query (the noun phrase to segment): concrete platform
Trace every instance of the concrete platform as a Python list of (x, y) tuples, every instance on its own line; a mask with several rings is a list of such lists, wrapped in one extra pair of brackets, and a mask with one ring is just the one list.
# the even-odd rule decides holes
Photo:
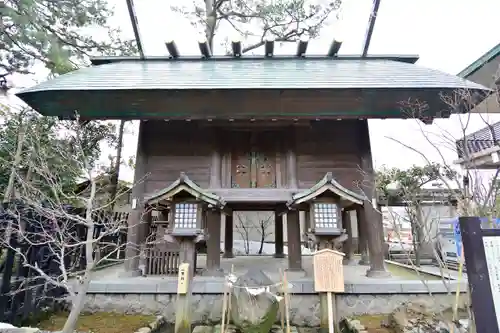
[[(431, 280), (427, 281), (402, 279), (396, 277), (377, 279), (365, 277), (367, 266), (344, 266), (345, 276), (345, 291), (335, 295), (339, 317), (366, 314), (388, 314), (404, 302), (415, 300), (426, 303), (433, 311), (442, 311), (451, 307), (455, 300), (455, 294), (457, 287), (463, 292), (467, 289), (465, 281), (447, 280)], [(84, 307), (85, 311), (110, 311), (125, 313), (162, 314), (170, 323), (175, 318), (177, 293), (177, 278), (170, 276), (120, 278), (124, 270), (123, 264), (96, 272), (90, 286)], [(312, 277), (312, 257), (303, 256), (304, 277), (289, 279), (292, 286), (290, 301), (291, 324), (299, 326), (319, 326), (320, 314), (319, 305), (320, 301), (319, 294), (314, 291), (314, 283)], [(220, 321), (222, 310), (222, 296), (225, 286), (224, 277), (196, 276), (193, 281), (190, 303), (193, 322), (197, 324), (207, 324)], [(250, 266), (262, 268), (273, 281), (280, 282), (280, 272), (287, 267), (287, 260), (270, 257), (256, 256), (254, 257), (241, 257), (222, 260), (222, 267), (227, 273), (233, 268), (236, 275), (244, 274)], [(462, 293), (460, 297), (461, 304), (467, 301), (467, 297)], [(204, 256), (199, 256), (200, 267), (204, 265), (205, 260)]]
[[(370, 278), (365, 275), (369, 266), (353, 265), (344, 266), (345, 293), (367, 294), (372, 293), (382, 294), (399, 293), (440, 293), (455, 292), (458, 284), (461, 290), (465, 290), (467, 281), (465, 279), (459, 282), (455, 280), (456, 276), (448, 275), (441, 281), (437, 280), (421, 281), (417, 276), (415, 280), (402, 279), (396, 276), (379, 279)], [(123, 277), (124, 265), (116, 265), (94, 273), (89, 292), (94, 293), (176, 293), (177, 277), (167, 276)], [(274, 281), (281, 281), (281, 273), (287, 269), (287, 259), (275, 258), (271, 256), (242, 256), (229, 259), (225, 258), (221, 260), (221, 267), (227, 275), (232, 269), (235, 275), (242, 275), (246, 273), (249, 267), (257, 267), (262, 270)], [(287, 273), (293, 286), (292, 292), (299, 294), (314, 294), (312, 256), (302, 256), (304, 272), (297, 275), (293, 272)], [(196, 276), (194, 280), (193, 293), (208, 294), (218, 294), (223, 293), (224, 283), (224, 277)], [(439, 275), (439, 268), (430, 266), (422, 268), (424, 272)], [(198, 259), (198, 268), (204, 269), (206, 261), (206, 256), (200, 255)]]

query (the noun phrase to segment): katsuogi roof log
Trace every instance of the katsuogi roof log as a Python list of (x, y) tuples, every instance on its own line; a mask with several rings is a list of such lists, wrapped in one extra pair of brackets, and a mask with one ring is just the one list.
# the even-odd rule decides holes
[[(193, 119), (220, 118), (231, 117), (237, 119), (280, 117), (337, 117), (404, 118), (416, 116), (404, 114), (404, 103), (410, 101), (419, 102), (419, 112), (431, 118), (449, 116), (450, 112), (469, 112), (462, 104), (481, 101), (491, 91), (480, 85), (449, 74), (415, 65), (416, 57), (393, 56), (381, 57), (372, 56), (362, 57), (357, 56), (317, 57), (308, 56), (292, 57), (236, 57), (184, 58), (179, 56), (141, 60), (137, 58), (108, 58), (94, 60), (95, 66), (78, 70), (52, 79), (20, 92), (18, 96), (43, 115), (71, 117), (77, 112), (81, 118), (106, 119), (188, 118)], [(451, 109), (442, 97), (464, 89), (470, 92), (467, 103), (458, 103), (458, 107)]]

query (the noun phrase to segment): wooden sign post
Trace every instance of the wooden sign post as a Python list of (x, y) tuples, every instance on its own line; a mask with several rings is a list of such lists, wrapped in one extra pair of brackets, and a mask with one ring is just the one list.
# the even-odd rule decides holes
[(177, 292), (176, 315), (174, 333), (189, 333), (191, 328), (190, 315), (191, 310), (189, 307), (189, 298), (191, 277), (190, 272), (190, 263), (183, 263), (179, 265), (179, 270)]
[(478, 217), (460, 217), (459, 221), (465, 261), (467, 266), (467, 274), (475, 325), (475, 331), (483, 333), (499, 333), (500, 323), (500, 229), (489, 226), (489, 228), (482, 228), (482, 219)]
[(344, 292), (344, 278), (342, 260), (343, 262), (344, 253), (329, 249), (324, 249), (314, 253), (313, 257), (314, 279), (314, 287), (316, 292), (320, 293), (320, 324), (322, 329), (328, 328), (329, 333), (340, 332), (338, 325), (338, 320), (336, 304), (334, 293)]

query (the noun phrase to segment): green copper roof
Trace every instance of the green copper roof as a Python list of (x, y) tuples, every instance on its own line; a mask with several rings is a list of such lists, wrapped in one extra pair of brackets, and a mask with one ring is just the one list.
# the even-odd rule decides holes
[(484, 89), (484, 87), (453, 75), (411, 64), (387, 60), (369, 60), (361, 59), (353, 60), (307, 59), (284, 60), (278, 59), (263, 60), (203, 61), (163, 61), (145, 62), (137, 61), (110, 63), (78, 70), (41, 83), (20, 93), (20, 98), (30, 93), (52, 90), (118, 90), (155, 89), (167, 90), (194, 89), (326, 89), (359, 88), (459, 88)]
[(224, 208), (226, 202), (220, 197), (201, 188), (197, 184), (190, 180), (186, 174), (182, 172), (177, 180), (165, 188), (158, 191), (145, 198), (146, 203), (152, 205), (160, 203), (163, 201), (169, 202), (177, 195), (182, 192), (186, 192), (195, 198), (215, 207)]
[(328, 172), (322, 179), (311, 188), (297, 193), (293, 195), (292, 199), (287, 202), (287, 206), (289, 207), (313, 200), (317, 197), (326, 192), (331, 192), (339, 197), (343, 200), (347, 201), (354, 204), (362, 205), (365, 199), (363, 196), (348, 189), (339, 184), (333, 176), (332, 172)]
[[(193, 91), (237, 91), (258, 90), (262, 91), (297, 90), (325, 90), (336, 92), (355, 90), (370, 94), (372, 100), (382, 101), (379, 91), (398, 91), (405, 90), (416, 96), (423, 91), (434, 91), (427, 100), (437, 99), (442, 92), (458, 89), (471, 89), (477, 91), (489, 91), (485, 87), (450, 74), (408, 63), (413, 61), (396, 61), (389, 57), (340, 57), (336, 58), (316, 57), (272, 58), (251, 58), (213, 59), (160, 59), (140, 61), (133, 59), (123, 59), (100, 61), (102, 65), (81, 69), (44, 82), (20, 92), (18, 96), (35, 109), (45, 115), (67, 115), (78, 110), (82, 116), (87, 115), (93, 118), (117, 118), (122, 117), (135, 118), (159, 112), (153, 105), (145, 106), (154, 97), (157, 105), (163, 105), (162, 113), (166, 110), (165, 103), (177, 99), (175, 105), (170, 107), (167, 112), (186, 113), (181, 107), (180, 101), (186, 101), (185, 97), (180, 98), (179, 92), (186, 93)], [(339, 111), (326, 110), (316, 110), (325, 114), (337, 115)], [(403, 97), (396, 97), (398, 102), (406, 100), (408, 93)], [(364, 113), (363, 109), (355, 112)], [(347, 113), (353, 110), (342, 110)]]
[(498, 56), (500, 56), (500, 43), (499, 43), (474, 62), (464, 69), (459, 73), (456, 75), (458, 76), (466, 79), (482, 68), (485, 64), (489, 62)]

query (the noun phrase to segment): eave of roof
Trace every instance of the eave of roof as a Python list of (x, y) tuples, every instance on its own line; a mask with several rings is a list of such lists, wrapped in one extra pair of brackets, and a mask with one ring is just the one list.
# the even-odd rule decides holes
[[(389, 103), (383, 92), (401, 92), (389, 108), (393, 108), (390, 117), (406, 118), (401, 115), (401, 103), (410, 99), (415, 99), (428, 102), (430, 111), (438, 113), (444, 111), (436, 102), (442, 96), (460, 89), (470, 90), (472, 96), (478, 94), (481, 101), (490, 90), (483, 86), (443, 72), (414, 65), (415, 57), (408, 56), (407, 61), (398, 61), (385, 57), (320, 57), (307, 56), (303, 57), (242, 57), (186, 58), (168, 59), (161, 57), (142, 61), (135, 58), (106, 58), (102, 65), (82, 69), (57, 77), (16, 94), (29, 105), (44, 115), (70, 117), (78, 110), (82, 118), (105, 119), (136, 119), (152, 117), (172, 117), (166, 114), (156, 115), (158, 108), (154, 103), (159, 103), (171, 112), (181, 112), (183, 117), (189, 117), (191, 111), (185, 112), (187, 100), (179, 95), (203, 92), (211, 94), (208, 98), (216, 93), (225, 94), (245, 93), (254, 90), (272, 92), (290, 91), (301, 92), (326, 90), (330, 98), (347, 90), (354, 90), (363, 99), (384, 105)], [(353, 110), (332, 110), (336, 104), (332, 102), (327, 108), (306, 111), (315, 116), (325, 114), (335, 117), (352, 114)], [(362, 117), (365, 110), (354, 110)], [(383, 114), (373, 116), (383, 118)]]
[(170, 185), (165, 188), (158, 191), (154, 193), (145, 199), (146, 204), (151, 205), (159, 204), (162, 201), (171, 201), (173, 197), (182, 192), (186, 192), (198, 199), (208, 204), (221, 209), (225, 207), (225, 201), (220, 197), (201, 188), (197, 184), (190, 180), (186, 174), (182, 172), (179, 178)]
[(319, 182), (309, 189), (302, 191), (298, 193), (294, 194), (291, 200), (287, 202), (287, 207), (292, 207), (310, 201), (326, 192), (330, 192), (334, 194), (342, 199), (354, 204), (362, 205), (364, 200), (363, 196), (352, 191), (347, 189), (337, 182), (333, 176), (332, 172), (328, 172)]
[(412, 64), (391, 60), (371, 58), (344, 59), (314, 58), (309, 57), (299, 58), (289, 58), (264, 60), (264, 58), (226, 61), (190, 60), (185, 61), (176, 59), (157, 61), (123, 61), (85, 68), (60, 76), (24, 90), (17, 94), (21, 98), (29, 93), (53, 91), (140, 90), (175, 90), (254, 89), (382, 89), (386, 88), (445, 89), (463, 89), (490, 90), (483, 86), (446, 73)]
[(490, 149), (492, 147), (496, 146), (496, 142), (500, 141), (500, 122), (497, 122), (490, 125), (484, 127), (474, 132), (467, 135), (463, 138), (459, 139), (455, 141), (457, 150), (458, 158), (462, 159), (467, 156), (478, 153), (482, 151)]
[(500, 55), (500, 43), (499, 43), (475, 61), (460, 72), (456, 75), (458, 76), (466, 79), (482, 68), (484, 65)]

